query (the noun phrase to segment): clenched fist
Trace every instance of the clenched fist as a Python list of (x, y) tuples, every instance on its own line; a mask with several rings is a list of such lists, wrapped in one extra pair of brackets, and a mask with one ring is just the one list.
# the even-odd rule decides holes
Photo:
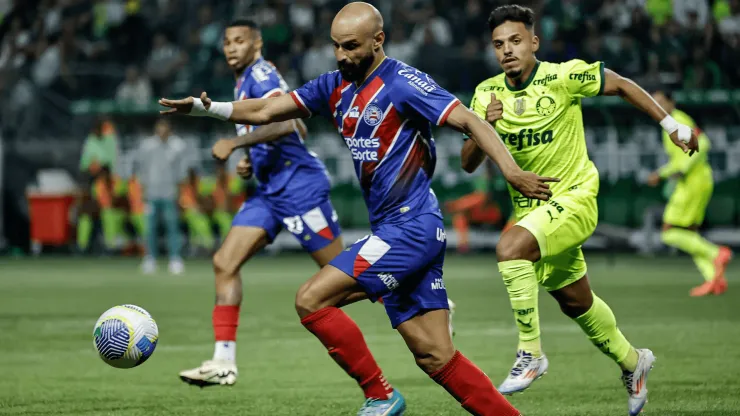
[(496, 99), (495, 93), (491, 93), (491, 101), (488, 105), (486, 109), (486, 121), (487, 121), (495, 126), (496, 121), (503, 118), (503, 106), (502, 102)]
[(236, 169), (237, 174), (243, 179), (247, 180), (251, 178), (253, 174), (253, 170), (251, 161), (249, 157), (245, 155), (238, 163)]
[(232, 140), (228, 139), (220, 139), (213, 145), (212, 150), (212, 156), (217, 160), (222, 161), (226, 161), (234, 150), (234, 144)]

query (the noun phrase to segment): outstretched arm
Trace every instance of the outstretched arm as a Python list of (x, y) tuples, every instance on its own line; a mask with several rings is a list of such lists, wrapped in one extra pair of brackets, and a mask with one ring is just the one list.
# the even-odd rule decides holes
[(552, 193), (547, 182), (556, 182), (560, 179), (541, 177), (531, 172), (523, 171), (516, 163), (496, 132), (491, 125), (481, 119), (470, 110), (458, 104), (450, 114), (446, 121), (447, 125), (458, 131), (467, 134), (479, 149), (498, 165), (508, 182), (523, 195), (532, 199), (548, 200)]
[(469, 173), (473, 173), (481, 164), (485, 159), (486, 155), (476, 144), (475, 140), (468, 139), (464, 143), (461, 152), (461, 164), (463, 170)]
[(293, 99), (287, 94), (272, 98), (252, 99), (230, 102), (212, 102), (204, 91), (199, 98), (189, 97), (180, 100), (160, 99), (159, 104), (171, 109), (160, 111), (161, 115), (180, 114), (194, 116), (207, 116), (240, 124), (261, 125), (282, 121), (305, 117), (309, 115), (295, 103)]
[(308, 130), (302, 120), (288, 120), (283, 122), (272, 123), (258, 129), (250, 133), (230, 139), (221, 139), (216, 142), (212, 149), (212, 153), (215, 158), (222, 161), (227, 159), (235, 149), (249, 147), (261, 143), (265, 143), (277, 140), (292, 133), (297, 130), (301, 136), (305, 138)]
[(630, 79), (623, 77), (608, 69), (604, 69), (604, 95), (619, 96), (634, 106), (647, 114), (654, 120), (659, 123), (670, 136), (674, 144), (679, 147), (685, 152), (692, 154), (699, 150), (699, 146), (698, 139), (690, 127), (684, 125), (679, 123), (672, 117), (642, 88)]

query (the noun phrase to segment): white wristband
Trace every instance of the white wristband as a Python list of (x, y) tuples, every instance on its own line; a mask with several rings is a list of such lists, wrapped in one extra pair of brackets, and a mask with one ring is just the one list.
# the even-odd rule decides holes
[(223, 120), (228, 120), (233, 112), (233, 104), (230, 102), (212, 102), (207, 110), (201, 99), (194, 97), (193, 107), (188, 115), (200, 117), (207, 116)]
[(679, 123), (671, 116), (669, 115), (659, 122), (661, 126), (669, 135), (678, 130), (679, 126)]
[(669, 135), (677, 131), (678, 139), (684, 143), (688, 143), (691, 138), (692, 132), (690, 127), (677, 122), (674, 118), (669, 115), (659, 122), (661, 126)]

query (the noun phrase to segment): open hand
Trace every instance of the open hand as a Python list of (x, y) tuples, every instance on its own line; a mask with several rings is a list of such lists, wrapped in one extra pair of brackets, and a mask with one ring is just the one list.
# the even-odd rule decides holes
[[(174, 100), (163, 98), (159, 99), (159, 104), (165, 107), (169, 107), (171, 109), (160, 111), (160, 114), (166, 115), (177, 114), (188, 115), (192, 112), (194, 103), (193, 97), (189, 97), (182, 99)], [(202, 92), (200, 98), (206, 110), (211, 106), (211, 100), (207, 96), (206, 92)]]
[(234, 150), (234, 145), (232, 140), (228, 139), (220, 139), (213, 145), (212, 150), (212, 156), (216, 159), (220, 161), (226, 161)]
[(548, 182), (560, 182), (560, 178), (542, 177), (532, 172), (526, 171), (520, 171), (520, 172), (510, 177), (506, 178), (513, 188), (529, 199), (535, 199), (547, 201), (552, 195)]
[(251, 161), (248, 156), (244, 156), (238, 163), (236, 169), (237, 174), (243, 179), (247, 180), (251, 178), (253, 174), (253, 170)]
[(503, 106), (502, 102), (496, 99), (495, 93), (491, 93), (491, 101), (486, 109), (486, 121), (494, 125), (498, 119), (502, 119), (503, 115)]

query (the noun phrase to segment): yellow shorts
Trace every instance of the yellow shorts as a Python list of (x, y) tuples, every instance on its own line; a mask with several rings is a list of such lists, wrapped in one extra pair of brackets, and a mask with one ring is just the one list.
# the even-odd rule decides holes
[(709, 176), (703, 175), (682, 180), (678, 182), (670, 198), (663, 215), (663, 222), (670, 225), (687, 228), (693, 226), (702, 224), (705, 217), (705, 213), (713, 192), (713, 183), (710, 172)]
[(558, 195), (527, 214), (516, 224), (530, 231), (537, 238), (542, 259), (535, 264), (538, 281), (548, 291), (560, 289), (577, 281), (586, 274), (587, 268), (581, 245), (594, 233), (598, 220), (598, 208), (596, 196), (598, 192), (598, 176), (595, 181), (591, 181)]

